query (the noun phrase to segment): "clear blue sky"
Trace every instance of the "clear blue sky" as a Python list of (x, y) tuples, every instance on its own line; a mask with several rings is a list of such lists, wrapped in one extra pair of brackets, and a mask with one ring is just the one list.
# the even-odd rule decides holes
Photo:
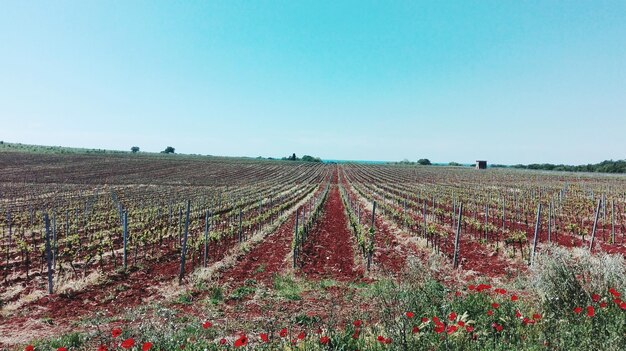
[(171, 144), (178, 152), (238, 156), (285, 156), (294, 152), (330, 159), (413, 160), (424, 157), (436, 162), (470, 162), (482, 158), (497, 163), (561, 162), (574, 164), (626, 158), (626, 1), (354, 1), (350, 2), (326, 1), (10, 1), (3, 1), (0, 10), (0, 141), (127, 150), (135, 144), (145, 151), (159, 151)]

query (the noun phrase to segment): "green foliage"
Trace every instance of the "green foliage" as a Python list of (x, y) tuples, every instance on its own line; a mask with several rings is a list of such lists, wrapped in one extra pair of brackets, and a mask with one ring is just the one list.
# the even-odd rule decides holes
[(212, 304), (216, 305), (223, 301), (224, 298), (223, 293), (223, 289), (219, 286), (215, 286), (210, 289), (210, 295), (209, 293), (210, 300)]
[(179, 304), (189, 305), (193, 303), (193, 296), (191, 292), (187, 291), (185, 291), (185, 292), (178, 296), (177, 300), (175, 301)]
[(322, 162), (322, 161), (319, 157), (315, 157), (307, 155), (304, 155), (301, 160), (305, 162)]
[(246, 280), (245, 285), (237, 288), (229, 295), (229, 298), (235, 300), (241, 300), (248, 296), (249, 295), (254, 294), (256, 291), (256, 282), (253, 280)]
[(577, 165), (578, 166), (559, 164), (529, 164), (527, 165), (519, 164), (512, 166), (513, 168), (535, 170), (563, 171), (572, 172), (587, 172), (610, 173), (626, 173), (626, 160), (619, 160), (615, 161), (611, 160), (606, 160), (597, 164)]
[(171, 154), (175, 153), (175, 148), (170, 146), (168, 146), (165, 148), (166, 149), (160, 152), (166, 154)]
[(303, 290), (302, 284), (298, 283), (293, 277), (289, 276), (275, 275), (273, 282), (273, 287), (276, 291), (278, 295), (289, 300), (300, 300)]
[(294, 152), (292, 155), (287, 157), (283, 157), (282, 160), (293, 161), (313, 162), (321, 163), (323, 161), (318, 157), (314, 157), (309, 155), (305, 155), (301, 158), (297, 158), (296, 154)]
[(325, 289), (337, 286), (339, 284), (333, 279), (322, 279), (319, 284), (320, 284), (320, 288)]

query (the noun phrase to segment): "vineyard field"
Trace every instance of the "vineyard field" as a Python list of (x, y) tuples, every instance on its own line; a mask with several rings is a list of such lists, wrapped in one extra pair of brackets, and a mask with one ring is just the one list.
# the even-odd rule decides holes
[[(516, 349), (533, 350), (618, 349), (626, 347), (626, 305), (619, 296), (626, 293), (626, 176), (614, 175), (457, 167), (352, 163), (338, 164), (217, 157), (138, 154), (73, 154), (0, 152), (0, 350), (80, 350), (155, 349), (218, 350), (236, 348), (270, 350), (453, 350)], [(564, 335), (568, 325), (577, 333)]]

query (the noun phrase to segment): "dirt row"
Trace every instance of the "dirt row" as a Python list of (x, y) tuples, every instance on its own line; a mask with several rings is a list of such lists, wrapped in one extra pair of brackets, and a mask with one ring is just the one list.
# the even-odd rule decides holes
[(356, 266), (354, 249), (356, 245), (348, 226), (348, 221), (337, 185), (333, 184), (330, 189), (329, 196), (325, 204), (323, 214), (318, 224), (314, 228), (303, 248), (302, 272), (307, 278), (319, 280), (327, 278), (342, 281), (353, 281), (362, 278), (364, 274), (363, 265)]

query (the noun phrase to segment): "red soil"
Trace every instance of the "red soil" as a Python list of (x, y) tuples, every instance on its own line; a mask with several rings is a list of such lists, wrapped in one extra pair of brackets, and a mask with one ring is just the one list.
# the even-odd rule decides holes
[[(363, 277), (363, 268), (354, 266), (354, 244), (351, 239), (352, 235), (348, 228), (348, 222), (340, 196), (337, 185), (333, 184), (330, 189), (328, 198), (324, 206), (324, 212), (319, 222), (309, 234), (303, 248), (302, 256), (302, 272), (309, 278), (317, 279), (330, 278), (340, 281), (352, 281)], [(337, 176), (335, 172), (334, 178), (335, 184)]]
[(244, 283), (246, 279), (254, 279), (258, 282), (270, 284), (274, 275), (289, 267), (289, 262), (286, 261), (286, 257), (290, 253), (294, 230), (295, 220), (295, 211), (275, 232), (267, 236), (264, 240), (245, 255), (241, 256), (239, 262), (233, 267), (225, 271), (220, 278), (220, 283), (229, 282), (234, 282), (240, 285)]
[[(65, 330), (71, 327), (71, 322), (90, 316), (96, 312), (105, 312), (107, 317), (111, 317), (117, 314), (140, 305), (153, 298), (160, 298), (160, 293), (154, 288), (162, 283), (171, 281), (177, 277), (180, 269), (180, 253), (174, 250), (169, 253), (165, 253), (157, 259), (139, 262), (146, 268), (140, 269), (129, 266), (129, 273), (108, 273), (106, 282), (93, 286), (88, 286), (84, 290), (72, 292), (65, 294), (52, 294), (33, 301), (21, 307), (17, 315), (1, 320), (0, 333), (12, 330), (19, 330), (33, 320), (45, 318), (50, 318), (54, 324), (51, 328)], [(222, 259), (229, 248), (236, 244), (236, 239), (225, 239), (215, 244), (209, 249), (211, 263)], [(186, 273), (193, 269), (190, 260), (186, 263)]]

